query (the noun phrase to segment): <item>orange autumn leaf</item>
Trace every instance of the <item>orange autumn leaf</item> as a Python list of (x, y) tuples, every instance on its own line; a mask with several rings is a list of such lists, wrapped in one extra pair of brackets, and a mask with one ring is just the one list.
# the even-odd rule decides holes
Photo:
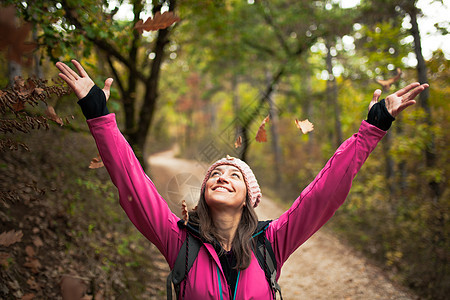
[(295, 123), (297, 127), (297, 128), (301, 130), (303, 134), (305, 134), (309, 132), (314, 130), (314, 125), (307, 119), (306, 119), (302, 121), (298, 121), (296, 118)]
[(4, 232), (0, 234), (0, 245), (5, 246), (9, 246), (17, 242), (21, 241), (21, 239), (23, 236), (23, 235), (22, 231), (16, 231), (12, 230), (8, 232)]
[(391, 85), (400, 80), (402, 74), (402, 70), (399, 68), (397, 68), (396, 71), (397, 74), (393, 77), (386, 80), (382, 80), (380, 79), (375, 81), (378, 83), (382, 86), (383, 90), (383, 91), (388, 92), (390, 89)]
[(144, 23), (141, 19), (135, 24), (134, 29), (138, 30), (139, 33), (142, 34), (144, 30), (147, 31), (155, 31), (160, 29), (164, 29), (170, 26), (174, 23), (180, 20), (180, 18), (176, 16), (175, 16), (173, 12), (168, 11), (161, 14), (160, 12), (156, 12), (153, 19), (150, 16)]
[(98, 156), (92, 159), (89, 166), (90, 169), (95, 169), (103, 167), (104, 165), (101, 158), (99, 154), (98, 155)]
[(56, 114), (55, 110), (52, 106), (48, 105), (46, 110), (46, 114), (49, 119), (55, 122), (61, 126), (64, 124), (62, 119)]
[(269, 116), (267, 116), (262, 122), (258, 130), (255, 138), (257, 142), (267, 142), (267, 135), (265, 129), (265, 125), (269, 120)]
[(182, 200), (182, 217), (184, 221), (184, 225), (187, 225), (189, 217), (189, 215), (186, 202), (185, 200)]
[(235, 148), (238, 148), (242, 146), (242, 137), (240, 136), (238, 136), (237, 140), (235, 142)]

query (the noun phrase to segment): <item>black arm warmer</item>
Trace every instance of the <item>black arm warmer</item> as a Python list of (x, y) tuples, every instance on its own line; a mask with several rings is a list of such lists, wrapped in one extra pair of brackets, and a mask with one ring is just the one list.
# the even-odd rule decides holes
[(94, 85), (86, 96), (78, 101), (78, 105), (79, 104), (86, 119), (91, 119), (109, 114), (109, 112), (106, 106), (106, 97), (102, 89), (101, 89), (96, 85)]
[(395, 119), (388, 111), (385, 104), (385, 99), (384, 99), (373, 105), (373, 106), (370, 110), (366, 121), (371, 124), (385, 131), (386, 131), (390, 128), (392, 123)]

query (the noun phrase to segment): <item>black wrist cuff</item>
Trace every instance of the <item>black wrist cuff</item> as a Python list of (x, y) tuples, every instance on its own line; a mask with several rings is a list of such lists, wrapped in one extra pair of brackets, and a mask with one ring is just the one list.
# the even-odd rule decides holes
[(79, 104), (86, 119), (91, 119), (109, 114), (109, 112), (106, 106), (106, 97), (102, 89), (101, 89), (96, 85), (94, 85), (86, 96), (78, 101), (78, 105)]
[(368, 114), (367, 121), (369, 123), (385, 131), (386, 131), (391, 127), (392, 123), (395, 119), (388, 111), (386, 107), (385, 100), (386, 99), (382, 99), (382, 100), (373, 105)]

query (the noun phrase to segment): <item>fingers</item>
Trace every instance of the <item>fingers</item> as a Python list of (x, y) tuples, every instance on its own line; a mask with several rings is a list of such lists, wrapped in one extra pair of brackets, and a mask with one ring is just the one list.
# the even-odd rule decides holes
[(373, 97), (369, 105), (369, 112), (373, 105), (375, 105), (377, 103), (379, 98), (380, 98), (382, 91), (379, 89), (378, 89), (374, 91)]
[(73, 59), (71, 61), (74, 65), (78, 71), (78, 72), (81, 76), (82, 77), (89, 77), (89, 76), (82, 66), (79, 62)]
[(412, 83), (396, 92), (395, 94), (398, 96), (402, 96), (408, 92), (412, 89), (420, 85), (421, 84), (417, 82), (413, 82), (415, 83)]
[(407, 93), (404, 97), (406, 101), (411, 100), (412, 100), (419, 94), (427, 88), (429, 87), (429, 85), (425, 83), (425, 84), (420, 85), (416, 87), (412, 90)]
[(113, 78), (109, 78), (105, 80), (105, 85), (103, 89), (104, 92), (106, 97), (106, 101), (108, 101), (110, 94), (110, 89), (113, 82)]
[(77, 80), (79, 77), (80, 76), (69, 67), (65, 64), (61, 62), (57, 62), (59, 63), (56, 63), (57, 68), (70, 80)]

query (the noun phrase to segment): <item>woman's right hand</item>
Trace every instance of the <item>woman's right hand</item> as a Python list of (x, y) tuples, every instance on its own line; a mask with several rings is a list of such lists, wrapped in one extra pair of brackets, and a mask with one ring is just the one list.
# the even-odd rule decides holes
[[(78, 74), (65, 64), (61, 62), (57, 62), (56, 67), (62, 72), (58, 74), (72, 89), (75, 93), (78, 99), (84, 98), (95, 84), (84, 69), (79, 62), (75, 60), (71, 60), (78, 72)], [(105, 94), (107, 101), (110, 95), (110, 88), (114, 79), (111, 78), (106, 79), (104, 88), (102, 89)]]

